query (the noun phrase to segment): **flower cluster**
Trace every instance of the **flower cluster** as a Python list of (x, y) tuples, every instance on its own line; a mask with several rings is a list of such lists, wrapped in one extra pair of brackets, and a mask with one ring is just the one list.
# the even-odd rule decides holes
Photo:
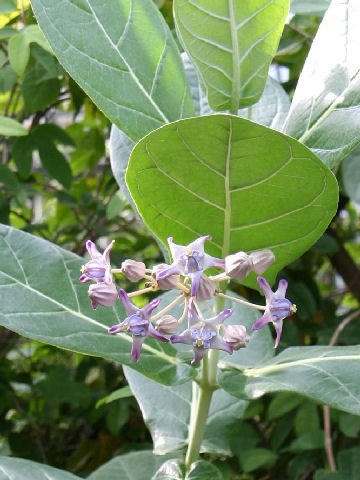
[[(266, 306), (257, 305), (223, 294), (219, 284), (233, 279), (242, 280), (252, 271), (258, 274), (264, 273), (276, 259), (273, 253), (269, 248), (248, 253), (241, 251), (221, 259), (211, 256), (204, 251), (205, 241), (211, 239), (210, 234), (198, 238), (186, 246), (175, 244), (172, 237), (167, 238), (173, 262), (169, 265), (165, 264), (156, 265), (151, 269), (147, 269), (144, 263), (129, 259), (125, 260), (119, 269), (112, 269), (110, 261), (110, 253), (114, 240), (109, 244), (101, 255), (92, 241), (88, 240), (86, 246), (91, 259), (81, 267), (80, 282), (93, 282), (88, 289), (88, 294), (94, 309), (99, 305), (106, 307), (113, 307), (119, 297), (127, 316), (121, 323), (114, 325), (108, 330), (108, 334), (131, 334), (133, 339), (131, 357), (134, 362), (139, 361), (142, 344), (147, 336), (165, 342), (190, 344), (194, 352), (193, 364), (199, 362), (210, 349), (222, 350), (230, 354), (235, 350), (246, 347), (250, 339), (245, 327), (241, 325), (224, 325), (224, 321), (232, 315), (232, 309), (227, 309), (215, 314), (207, 301), (216, 296), (232, 300), (265, 312), (255, 323), (251, 329), (256, 330), (271, 322), (274, 326), (276, 333), (275, 349), (279, 343), (284, 319), (296, 311), (296, 307), (285, 297), (287, 286), (287, 280), (280, 280), (278, 288), (274, 293), (264, 277), (258, 276), (258, 284), (265, 294)], [(180, 293), (172, 302), (153, 316), (153, 310), (158, 307), (161, 299), (154, 299), (142, 308), (138, 308), (129, 298), (143, 293), (176, 289)], [(145, 281), (145, 287), (129, 295), (123, 289), (117, 290), (113, 278), (114, 274), (122, 274), (132, 282)], [(168, 313), (176, 304), (184, 303), (183, 315), (178, 319)], [(209, 276), (204, 272), (210, 268), (222, 269), (224, 271), (214, 276)], [(178, 334), (179, 325), (187, 317), (188, 322), (187, 329)], [(210, 311), (210, 318), (205, 318), (203, 312), (205, 308)], [(164, 335), (171, 335), (169, 339)]]

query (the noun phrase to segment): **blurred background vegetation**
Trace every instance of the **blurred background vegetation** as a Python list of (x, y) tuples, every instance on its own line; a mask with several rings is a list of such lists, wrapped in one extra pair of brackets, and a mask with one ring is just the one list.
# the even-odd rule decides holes
[[(0, 221), (44, 238), (80, 255), (85, 254), (85, 239), (104, 241), (116, 239), (111, 262), (117, 266), (126, 258), (142, 260), (149, 265), (161, 262), (162, 257), (155, 242), (137, 217), (113, 178), (107, 148), (111, 124), (58, 63), (37, 25), (28, 0), (0, 0), (0, 93), (1, 115), (15, 120), (30, 131), (29, 135), (8, 135), (0, 124), (2, 136), (0, 174)], [(50, 464), (84, 476), (116, 454), (151, 446), (151, 438), (119, 365), (96, 358), (84, 357), (24, 339), (0, 326), (0, 454), (18, 456)], [(298, 307), (298, 313), (286, 323), (280, 347), (303, 345), (328, 344), (339, 323), (358, 308), (360, 297), (359, 245), (360, 153), (358, 148), (343, 162), (340, 170), (336, 172), (341, 188), (339, 209), (328, 231), (306, 254), (280, 273), (290, 281), (288, 296)], [(243, 420), (234, 426), (232, 441), (234, 457), (229, 460), (220, 457), (217, 462), (226, 479), (311, 479), (316, 469), (326, 466), (322, 407), (295, 394), (281, 393), (251, 402)], [(286, 26), (271, 71), (291, 97), (321, 18), (322, 11), (303, 14), (300, 2), (295, 2), (300, 13), (292, 17)], [(360, 418), (332, 410), (331, 414), (335, 453), (356, 446), (359, 440)], [(360, 323), (355, 319), (338, 338), (339, 345), (360, 344)], [(158, 0), (157, 3), (169, 25), (173, 28), (171, 0)], [(253, 291), (234, 285), (238, 293), (254, 301), (261, 301)]]

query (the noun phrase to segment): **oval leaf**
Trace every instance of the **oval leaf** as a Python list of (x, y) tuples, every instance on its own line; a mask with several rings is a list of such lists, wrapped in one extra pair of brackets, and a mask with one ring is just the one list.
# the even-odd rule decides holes
[(44, 480), (81, 480), (79, 477), (65, 471), (32, 461), (18, 458), (0, 457), (0, 480)]
[(127, 364), (155, 380), (166, 384), (181, 383), (194, 377), (196, 370), (180, 361), (176, 356), (176, 350), (170, 345), (147, 339), (143, 345), (140, 360), (137, 364), (133, 364), (130, 353), (132, 340), (131, 335), (121, 334), (113, 336), (106, 333), (109, 326), (120, 322), (125, 316), (119, 306), (111, 310), (99, 307), (97, 311), (92, 311), (87, 294), (87, 286), (79, 282), (79, 269), (84, 260), (77, 256), (39, 238), (6, 226), (0, 226), (0, 255), (2, 259), (0, 275), (0, 301), (2, 306), (0, 316), (0, 324), (24, 336), (80, 353), (97, 356)]
[(289, 348), (269, 361), (251, 368), (245, 368), (223, 365), (224, 368), (220, 376), (220, 385), (231, 394), (243, 398), (256, 398), (268, 392), (287, 391), (296, 392), (302, 395), (335, 408), (359, 415), (360, 411), (360, 386), (358, 381), (360, 366), (360, 355), (358, 347), (315, 347), (299, 347)]
[(20, 32), (10, 38), (8, 50), (10, 64), (17, 74), (21, 75), (24, 71), (29, 60), (30, 54), (30, 48), (28, 43), (23, 32)]
[(331, 168), (343, 159), (360, 141), (360, 58), (357, 48), (352, 47), (360, 44), (360, 30), (358, 26), (360, 18), (360, 3), (356, 0), (334, 0), (326, 13), (313, 43), (297, 85), (289, 114), (283, 131), (308, 146), (315, 153)]
[(28, 130), (23, 127), (22, 124), (11, 118), (6, 117), (0, 115), (0, 135), (9, 136), (24, 136), (29, 134)]
[[(334, 215), (337, 205), (337, 183), (333, 175), (321, 161), (305, 147), (293, 139), (275, 131), (240, 118), (227, 115), (213, 115), (178, 121), (161, 128), (147, 136), (138, 143), (131, 154), (126, 180), (137, 207), (145, 222), (164, 243), (167, 236), (172, 235), (176, 243), (186, 244), (202, 234), (212, 234), (212, 240), (207, 242), (209, 253), (222, 258), (231, 252), (271, 248), (276, 255), (276, 262), (266, 273), (271, 280), (279, 270), (303, 253), (318, 239)], [(249, 277), (251, 285), (256, 285), (255, 276)]]
[(32, 0), (33, 9), (40, 25), (60, 62), (75, 80), (106, 115), (134, 141), (164, 123), (193, 114), (193, 107), (180, 56), (171, 32), (155, 4), (146, 0), (124, 0), (110, 4), (97, 0)]
[(245, 2), (218, 0), (210, 2), (206, 0), (174, 0), (174, 14), (178, 33), (185, 48), (199, 72), (206, 87), (209, 104), (213, 110), (230, 110), (235, 113), (239, 108), (253, 104), (259, 99), (265, 86), (269, 66), (274, 55), (284, 26), (289, 6), (289, 0), (279, 0), (273, 3), (266, 0), (249, 0)]

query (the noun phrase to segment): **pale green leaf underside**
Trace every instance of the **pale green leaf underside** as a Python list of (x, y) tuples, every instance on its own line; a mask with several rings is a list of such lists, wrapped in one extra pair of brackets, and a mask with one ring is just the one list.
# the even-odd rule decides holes
[(142, 450), (144, 451), (133, 452), (118, 456), (106, 463), (97, 470), (87, 477), (87, 480), (149, 480), (160, 466), (168, 457), (154, 456), (151, 450)]
[(331, 0), (290, 0), (290, 9), (291, 13), (296, 14), (311, 15), (318, 14), (322, 14), (326, 11), (330, 4)]
[(235, 113), (238, 108), (255, 103), (260, 97), (265, 86), (269, 66), (274, 55), (283, 29), (289, 6), (288, 0), (250, 0), (246, 1), (228, 0), (174, 0), (174, 14), (178, 33), (185, 48), (200, 73), (207, 91), (209, 103), (213, 110), (230, 110)]
[(193, 114), (193, 108), (179, 52), (169, 29), (154, 3), (147, 0), (119, 0), (111, 2), (97, 0), (31, 0), (32, 6), (39, 23), (60, 62), (75, 80), (86, 92), (104, 113), (131, 138), (136, 141), (152, 130), (167, 122)]
[(358, 46), (360, 42), (360, 3), (356, 0), (334, 0), (326, 13), (313, 43), (297, 85), (288, 117), (284, 127), (284, 133), (297, 139), (306, 145), (326, 163), (331, 168), (343, 159), (360, 141), (360, 57), (358, 53)]
[(50, 466), (31, 461), (18, 458), (4, 457), (0, 457), (0, 480), (81, 480), (79, 477), (65, 471), (54, 468)]
[(356, 414), (360, 415), (360, 385), (359, 381), (360, 363), (360, 353), (358, 347), (338, 347), (317, 346), (313, 347), (296, 347), (287, 349), (268, 362), (260, 363), (254, 368), (242, 368), (231, 365), (224, 359), (221, 366), (223, 370), (221, 375), (220, 382), (223, 388), (231, 394), (243, 398), (256, 398), (268, 392), (283, 391), (296, 392), (321, 403)]
[(188, 471), (187, 472), (182, 459), (173, 459), (164, 463), (150, 480), (223, 480), (223, 477), (219, 469), (214, 465), (202, 459), (192, 463)]
[(341, 167), (341, 178), (343, 187), (346, 193), (352, 201), (360, 204), (360, 144), (343, 160)]
[[(125, 367), (126, 377), (141, 409), (144, 419), (150, 430), (153, 440), (155, 454), (161, 455), (186, 448), (188, 444), (191, 404), (195, 388), (197, 387), (189, 382), (179, 386), (164, 386), (146, 378), (132, 369)], [(243, 415), (247, 402), (243, 400), (237, 400), (226, 392), (218, 389), (213, 396), (204, 436), (201, 449), (202, 452), (226, 455), (231, 455), (229, 440), (229, 435), (233, 427)]]
[(140, 362), (136, 364), (132, 363), (130, 354), (132, 340), (131, 335), (121, 334), (113, 336), (107, 333), (108, 327), (121, 321), (125, 316), (120, 308), (120, 300), (114, 309), (99, 307), (96, 311), (92, 310), (87, 294), (87, 286), (79, 282), (80, 265), (85, 261), (79, 257), (37, 237), (5, 226), (0, 226), (0, 255), (2, 259), (0, 275), (0, 299), (1, 305), (0, 324), (26, 337), (73, 351), (117, 361), (132, 366), (145, 375), (166, 384), (185, 382), (195, 374), (194, 369), (180, 362), (176, 357), (176, 350), (168, 344), (147, 339), (143, 345)]
[[(173, 236), (176, 243), (187, 244), (198, 236), (210, 233), (213, 239), (207, 243), (207, 249), (212, 255), (220, 257), (241, 250), (249, 251), (270, 247), (276, 255), (276, 261), (266, 274), (271, 280), (279, 270), (307, 250), (322, 234), (335, 212), (337, 204), (337, 184), (333, 175), (322, 162), (305, 147), (293, 139), (278, 132), (237, 117), (220, 114), (178, 121), (161, 128), (147, 136), (139, 142), (131, 154), (126, 180), (137, 207), (146, 224), (164, 243), (167, 236)], [(251, 284), (256, 285), (255, 278), (249, 277)]]

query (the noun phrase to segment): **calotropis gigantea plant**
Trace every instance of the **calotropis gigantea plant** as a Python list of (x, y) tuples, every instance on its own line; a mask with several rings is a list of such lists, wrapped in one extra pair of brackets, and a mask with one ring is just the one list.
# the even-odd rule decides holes
[[(114, 124), (110, 141), (110, 155), (115, 178), (165, 252), (166, 237), (173, 261), (148, 268), (141, 261), (127, 259), (119, 269), (111, 267), (110, 256), (111, 242), (101, 255), (90, 239), (86, 245), (91, 258), (88, 262), (48, 242), (4, 226), (0, 230), (2, 263), (1, 282), (1, 324), (25, 336), (80, 353), (99, 356), (123, 364), (129, 384), (148, 418), (151, 414), (146, 400), (151, 391), (153, 406), (181, 387), (187, 399), (185, 419), (168, 442), (166, 418), (153, 415), (151, 425), (154, 441), (154, 453), (169, 454), (165, 463), (139, 451), (138, 463), (144, 469), (128, 479), (221, 479), (221, 472), (212, 464), (199, 459), (199, 452), (230, 455), (225, 433), (234, 425), (225, 412), (221, 418), (222, 436), (214, 433), (220, 426), (210, 422), (208, 412), (232, 404), (241, 418), (245, 403), (266, 393), (286, 390), (358, 415), (360, 387), (353, 374), (359, 367), (360, 356), (356, 347), (291, 347), (274, 356), (273, 341), (265, 324), (273, 323), (276, 333), (275, 346), (279, 345), (283, 320), (296, 309), (285, 296), (286, 281), (281, 279), (275, 292), (270, 287), (279, 271), (306, 251), (321, 236), (337, 210), (338, 186), (330, 167), (336, 166), (360, 141), (358, 122), (360, 105), (360, 58), (356, 53), (360, 15), (357, 0), (333, 0), (320, 25), (291, 102), (279, 83), (267, 75), (289, 11), (289, 0), (267, 1), (173, 0), (176, 31), (184, 51), (181, 56), (176, 43), (156, 4), (148, 0), (125, 0), (110, 2), (91, 0), (31, 0), (32, 7), (45, 36), (62, 65)], [(231, 278), (265, 293), (266, 305), (254, 305), (226, 291)], [(138, 291), (128, 294), (114, 285), (114, 275), (123, 274), (132, 282), (146, 282)], [(23, 460), (4, 458), (0, 464), (8, 477), (24, 468)], [(129, 300), (133, 295), (166, 292), (141, 307)], [(91, 475), (91, 480), (111, 478), (113, 460)], [(55, 475), (51, 467), (25, 462), (28, 474), (42, 470), (48, 476)], [(171, 401), (165, 407), (175, 417), (181, 413)], [(75, 479), (74, 475), (56, 471), (57, 479)], [(88, 293), (81, 282), (91, 281)], [(83, 268), (79, 283), (78, 268)]]

